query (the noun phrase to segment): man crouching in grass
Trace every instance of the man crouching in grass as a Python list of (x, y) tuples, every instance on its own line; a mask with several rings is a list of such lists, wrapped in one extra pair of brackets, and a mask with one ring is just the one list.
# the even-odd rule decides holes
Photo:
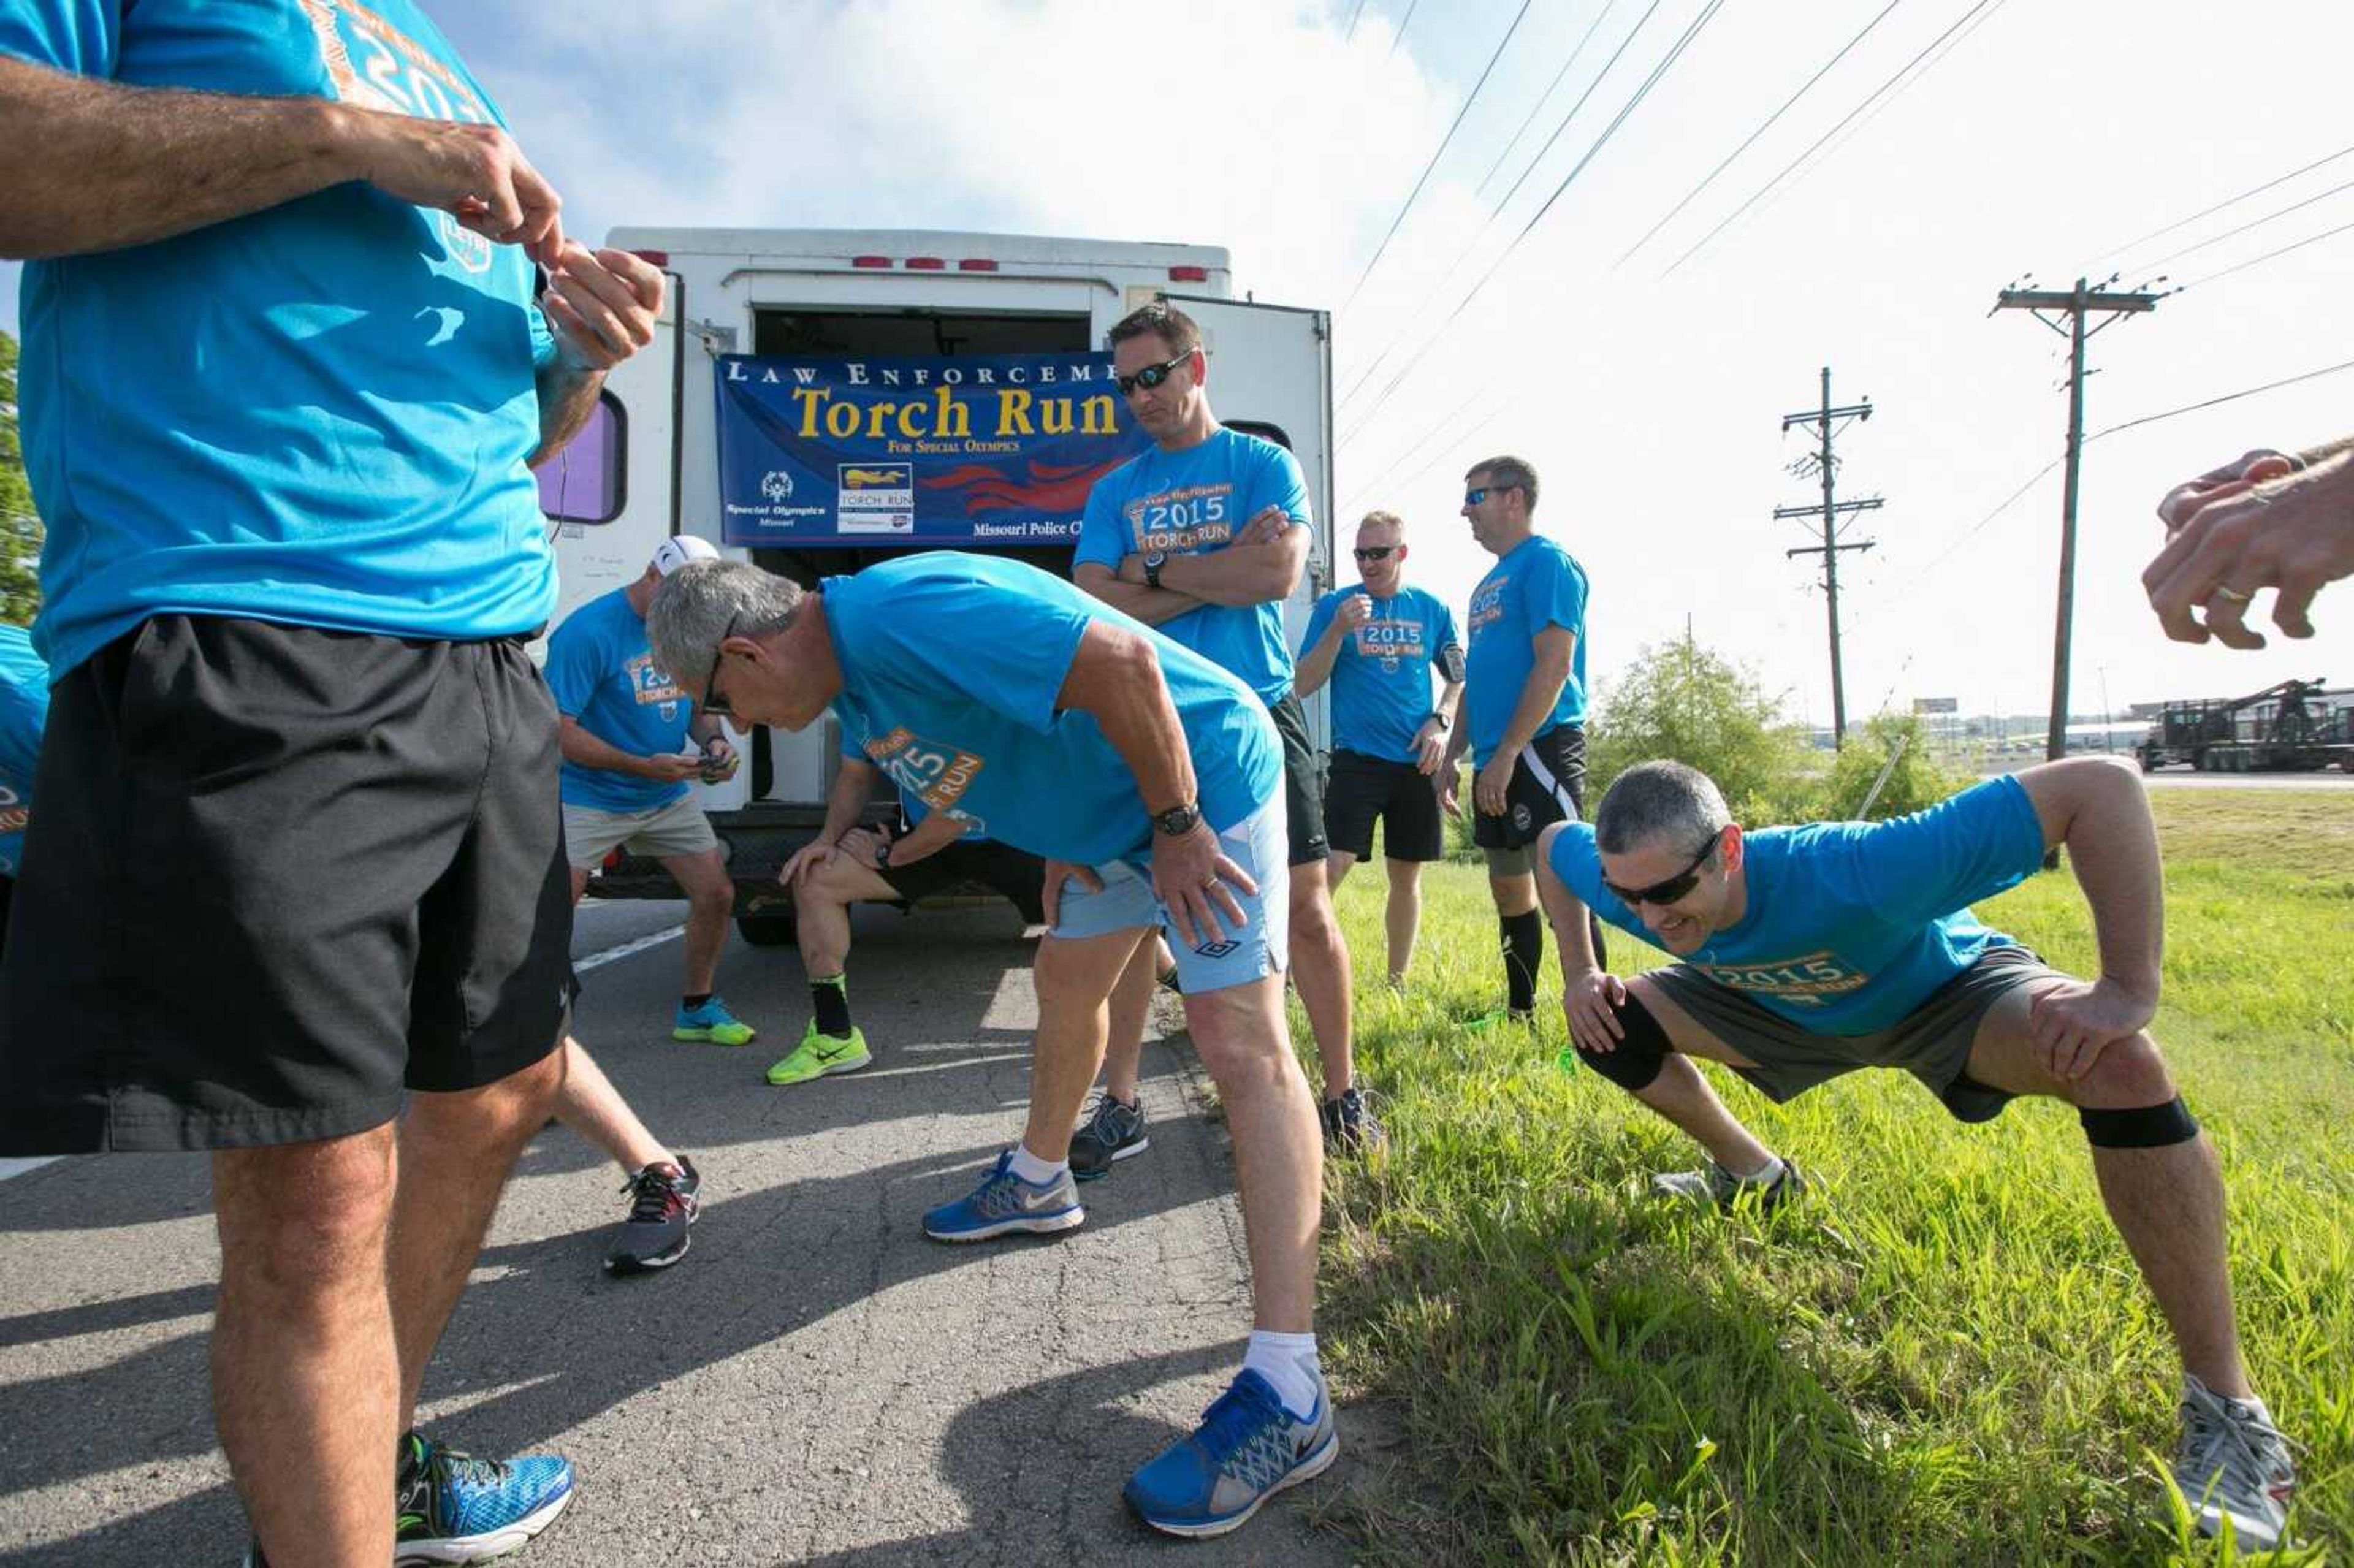
[[(2169, 1325), (2186, 1366), (2175, 1478), (2210, 1534), (2228, 1517), (2243, 1546), (2277, 1545), (2295, 1478), (2287, 1445), (2245, 1380), (2225, 1262), (2223, 1192), (2215, 1154), (2181, 1099), (2147, 1028), (2158, 999), (2164, 912), (2159, 853), (2142, 785), (2130, 768), (2103, 758), (2072, 758), (1982, 783), (1915, 815), (1877, 823), (1827, 823), (1744, 832), (1706, 775), (1672, 760), (1642, 763), (1614, 781), (1590, 826), (1571, 821), (1546, 830), (1539, 847), (1540, 891), (1559, 946), (1567, 1024), (1582, 1059), (1698, 1141), (1710, 1160), (1704, 1170), (1654, 1178), (1659, 1195), (1724, 1205), (1772, 1206), (1806, 1191), (1798, 1169), (1759, 1142), (1723, 1105), (1689, 1057), (1722, 1062), (1778, 1103), (1861, 1066), (1908, 1070), (1962, 1122), (1988, 1121), (2018, 1095), (2054, 1097), (2077, 1107), (2104, 1202)], [(1982, 926), (1967, 906), (2018, 884), (2063, 843), (2094, 916), (2102, 973), (2089, 982), (2051, 969), (2012, 938)], [(1681, 960), (1627, 980), (1598, 970), (1589, 936), (1587, 910)]]

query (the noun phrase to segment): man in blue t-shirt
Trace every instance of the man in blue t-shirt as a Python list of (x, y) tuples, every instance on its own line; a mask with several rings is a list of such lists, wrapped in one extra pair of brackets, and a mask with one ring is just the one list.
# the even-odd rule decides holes
[(32, 648), (25, 630), (12, 625), (0, 625), (0, 951), (4, 951), (9, 910), (33, 801), (33, 787), (48, 701), (48, 668)]
[(1297, 664), (1297, 687), (1304, 696), (1331, 681), (1333, 743), (1326, 816), (1331, 841), (1329, 881), (1335, 891), (1355, 863), (1370, 855), (1375, 822), (1381, 822), (1390, 880), (1385, 923), (1389, 982), (1402, 987), (1413, 953), (1419, 919), (1421, 867), (1445, 853), (1445, 831), (1437, 789), (1464, 678), (1464, 654), (1452, 615), (1437, 597), (1403, 583), (1405, 522), (1394, 514), (1375, 510), (1361, 520), (1352, 550), (1362, 584), (1323, 596), (1310, 616)]
[(571, 1467), (555, 1457), (480, 1466), (408, 1431), (426, 1359), (455, 1300), (508, 1170), (557, 1093), (572, 980), (553, 710), (525, 645), (554, 608), (554, 570), (527, 462), (557, 450), (593, 410), (605, 370), (652, 338), (663, 277), (641, 260), (566, 240), (557, 196), (506, 133), (495, 103), (414, 0), (19, 0), (0, 13), (0, 255), (23, 258), (23, 455), (46, 535), (36, 640), (54, 679), (33, 832), (0, 984), (0, 1154), (212, 1150), (223, 1269), (212, 1353), (217, 1430), (261, 1547), (307, 1563), (465, 1558), (511, 1547), (546, 1527), (571, 1497)]
[(1039, 1007), (1031, 1105), (1023, 1134), (971, 1194), (926, 1214), (927, 1234), (946, 1243), (1067, 1230), (1084, 1222), (1068, 1160), (1074, 1120), (1102, 1057), (1106, 1005), (1121, 974), (1171, 928), (1190, 1032), (1219, 1091), (1235, 1142), (1245, 1219), (1253, 1238), (1255, 1325), (1241, 1372), (1199, 1428), (1136, 1472), (1125, 1495), (1148, 1523), (1176, 1534), (1214, 1534), (1238, 1525), (1271, 1494), (1331, 1465), (1338, 1444), (1314, 1344), (1313, 1303), (1321, 1162), (1312, 1100), (1290, 1048), (1282, 1000), (1288, 899), (1274, 883), (1283, 864), (1280, 743), (1259, 695), (1209, 661), (1034, 567), (981, 555), (941, 552), (898, 557), (821, 584), (815, 594), (742, 562), (696, 564), (663, 581), (648, 617), (657, 658), (716, 711), (799, 732), (832, 710), (871, 762), (928, 813), (921, 833), (943, 817), (1044, 859), (1046, 935), (1034, 965)]
[[(1221, 425), (1210, 406), (1208, 354), (1194, 321), (1164, 302), (1134, 311), (1108, 330), (1116, 378), (1132, 416), (1156, 445), (1100, 479), (1089, 492), (1071, 579), (1084, 589), (1236, 675), (1267, 703), (1283, 739), (1293, 977), (1316, 1037), (1323, 1077), (1323, 1124), (1327, 1139), (1341, 1149), (1377, 1142), (1381, 1132), (1353, 1079), (1351, 962), (1331, 905), (1320, 777), (1294, 681), (1281, 606), (1299, 582), (1312, 547), (1310, 501), (1300, 465), (1285, 447)], [(1141, 1038), (1112, 1041), (1103, 1094), (1088, 1118), (1077, 1162), (1092, 1175), (1145, 1142), (1137, 1084)], [(1154, 977), (1150, 954), (1122, 982), (1122, 1015), (1140, 1019)]]
[[(1544, 900), (1560, 947), (1565, 1014), (1580, 1057), (1702, 1145), (1705, 1168), (1653, 1179), (1664, 1197), (1769, 1208), (1807, 1190), (1797, 1168), (1758, 1141), (1716, 1097), (1692, 1059), (1721, 1062), (1777, 1102), (1862, 1066), (1907, 1070), (1963, 1122), (1988, 1121), (2016, 1096), (2052, 1097), (2077, 1107), (2105, 1202), (2174, 1334), (2185, 1365), (2184, 1430), (2174, 1476), (2211, 1533), (2230, 1517), (2243, 1542), (2275, 1544), (2294, 1474), (2285, 1443), (2249, 1386), (2241, 1358), (2224, 1254), (2224, 1196), (2213, 1150), (2185, 1107), (2147, 1027), (2158, 1001), (2163, 912), (2159, 855), (2144, 789), (2135, 772), (2108, 759), (2077, 758), (1985, 782), (1904, 819), (1744, 831), (1705, 775), (1676, 762), (1642, 763), (1613, 781), (1591, 826), (1571, 821), (1548, 830), (1539, 847)], [(1980, 924), (1967, 906), (2018, 884), (2063, 844), (2093, 914), (2102, 973), (2088, 982), (2050, 969), (2011, 938)], [(1588, 912), (1676, 957), (1678, 962), (1624, 980), (1602, 971), (1589, 936)]]
[(1587, 582), (1584, 570), (1562, 546), (1534, 530), (1539, 480), (1532, 463), (1506, 455), (1479, 463), (1468, 471), (1462, 512), (1478, 544), (1499, 560), (1472, 593), (1468, 618), (1467, 690), (1440, 781), (1442, 803), (1454, 813), (1458, 759), (1468, 747), (1474, 762), (1474, 840), (1486, 855), (1508, 985), (1505, 1012), (1475, 1020), (1475, 1026), (1532, 1021), (1536, 977), (1542, 963), (1543, 927), (1528, 848), (1548, 825), (1582, 817), (1584, 802)]

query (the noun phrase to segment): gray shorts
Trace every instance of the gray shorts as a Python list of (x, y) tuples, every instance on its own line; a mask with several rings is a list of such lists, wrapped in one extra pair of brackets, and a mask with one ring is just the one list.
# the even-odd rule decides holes
[(613, 812), (566, 803), (562, 810), (567, 855), (575, 871), (595, 870), (616, 846), (656, 860), (704, 853), (718, 847), (717, 837), (694, 794), (690, 792), (665, 805), (640, 812)]
[(1733, 1069), (1777, 1104), (1846, 1073), (1867, 1067), (1897, 1067), (1913, 1074), (1961, 1122), (1983, 1122), (1998, 1116), (2013, 1095), (1977, 1082), (1965, 1070), (1982, 1017), (1998, 1000), (2023, 984), (2062, 977), (2024, 947), (1990, 948), (1892, 1028), (1860, 1035), (1840, 1036), (1812, 1033), (1751, 999), (1681, 964), (1651, 971), (1645, 977), (1704, 1029), (1755, 1065)]

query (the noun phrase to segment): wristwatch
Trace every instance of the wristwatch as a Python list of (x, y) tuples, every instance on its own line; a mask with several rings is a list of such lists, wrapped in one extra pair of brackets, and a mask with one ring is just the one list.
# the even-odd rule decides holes
[(1152, 815), (1152, 822), (1155, 832), (1172, 838), (1190, 834), (1201, 821), (1201, 814), (1197, 803), (1189, 802)]
[(877, 845), (875, 855), (875, 867), (878, 870), (888, 868), (892, 852), (896, 840), (886, 832), (878, 831), (876, 834)]
[(1434, 724), (1442, 733), (1451, 727), (1451, 719), (1449, 715), (1437, 710), (1434, 710), (1429, 713), (1426, 722)]
[(1141, 560), (1147, 585), (1156, 590), (1161, 588), (1160, 573), (1166, 561), (1166, 551), (1156, 550), (1146, 554)]

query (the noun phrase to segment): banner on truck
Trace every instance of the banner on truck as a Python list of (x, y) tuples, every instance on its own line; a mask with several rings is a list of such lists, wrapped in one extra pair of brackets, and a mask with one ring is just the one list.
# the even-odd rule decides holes
[(1076, 542), (1088, 492), (1097, 479), (1150, 445), (1117, 392), (1108, 353), (975, 356), (718, 356), (716, 376), (723, 535), (729, 546), (891, 545), (980, 547)]

